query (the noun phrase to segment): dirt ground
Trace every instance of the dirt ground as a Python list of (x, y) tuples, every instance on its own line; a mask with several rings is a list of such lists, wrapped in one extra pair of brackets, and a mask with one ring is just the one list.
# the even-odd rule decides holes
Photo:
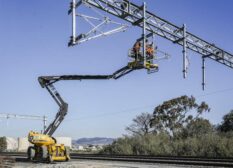
[(193, 166), (178, 166), (174, 165), (156, 164), (152, 164), (134, 163), (121, 162), (103, 161), (96, 161), (84, 160), (80, 160), (78, 161), (74, 161), (58, 163), (50, 164), (37, 163), (19, 162), (16, 163), (15, 168), (192, 168), (199, 168), (201, 167)]

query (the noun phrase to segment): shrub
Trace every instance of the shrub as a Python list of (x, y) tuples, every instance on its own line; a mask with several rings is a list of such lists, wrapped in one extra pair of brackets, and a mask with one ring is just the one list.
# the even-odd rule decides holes
[(0, 152), (5, 151), (6, 151), (7, 147), (6, 137), (0, 137)]
[(213, 132), (207, 134), (200, 135), (184, 138), (171, 138), (168, 134), (164, 133), (156, 134), (150, 134), (142, 136), (124, 137), (117, 140), (111, 145), (104, 148), (100, 153), (110, 154), (143, 155), (166, 156), (187, 156), (210, 157), (233, 157), (233, 132), (231, 135), (227, 134), (220, 134)]

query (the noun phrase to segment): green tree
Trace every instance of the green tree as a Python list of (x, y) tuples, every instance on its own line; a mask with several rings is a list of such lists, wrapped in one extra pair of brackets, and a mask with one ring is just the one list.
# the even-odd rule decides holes
[(218, 130), (220, 130), (222, 132), (226, 132), (233, 131), (233, 110), (231, 110), (228, 114), (224, 115), (223, 120), (223, 121), (219, 127), (218, 126)]
[[(185, 96), (180, 96), (182, 97), (175, 98), (164, 102), (160, 105), (156, 107), (153, 113), (153, 116), (151, 120), (150, 126), (153, 127), (155, 132), (167, 132), (171, 134), (172, 136), (176, 134), (178, 132), (186, 125), (192, 121), (197, 118), (204, 112), (210, 111), (209, 105), (204, 102), (200, 104), (196, 103), (196, 99), (192, 96), (191, 97)], [(193, 110), (196, 111), (196, 116), (189, 114), (187, 114)]]
[(212, 124), (209, 121), (209, 120), (201, 118), (196, 118), (198, 119), (193, 120), (186, 125), (182, 130), (181, 133), (181, 137), (184, 138), (197, 136), (198, 137), (203, 136), (207, 134), (212, 133), (214, 129)]
[(7, 147), (6, 137), (0, 137), (0, 152), (4, 151), (8, 148)]
[(148, 113), (142, 113), (141, 115), (135, 116), (137, 117), (133, 119), (133, 123), (130, 126), (126, 127), (126, 132), (127, 130), (130, 134), (135, 135), (145, 135), (151, 132), (150, 124), (151, 118), (152, 120), (152, 115)]

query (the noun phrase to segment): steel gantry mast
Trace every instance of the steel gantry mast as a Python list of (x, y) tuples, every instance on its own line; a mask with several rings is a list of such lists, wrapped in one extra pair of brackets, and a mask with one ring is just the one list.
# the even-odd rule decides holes
[(11, 118), (19, 119), (34, 120), (39, 120), (43, 121), (43, 129), (45, 132), (46, 126), (47, 118), (46, 116), (42, 116), (28, 115), (17, 114), (5, 113), (0, 113), (0, 118), (10, 119)]
[(71, 37), (70, 45), (74, 45), (79, 44), (80, 40), (84, 40), (85, 36), (80, 35), (76, 35), (76, 11), (79, 6), (83, 4), (89, 8), (98, 8), (106, 13), (111, 14), (128, 22), (135, 26), (143, 28), (143, 34), (141, 40), (143, 40), (143, 49), (145, 46), (145, 39), (155, 34), (173, 42), (174, 44), (178, 44), (183, 46), (183, 75), (186, 79), (187, 73), (188, 64), (187, 53), (187, 48), (201, 55), (203, 64), (202, 68), (203, 70), (203, 80), (202, 84), (204, 89), (205, 83), (205, 67), (204, 63), (206, 58), (212, 59), (213, 60), (228, 67), (233, 68), (233, 55), (226, 51), (218, 47), (214, 44), (207, 41), (187, 31), (185, 23), (182, 27), (177, 26), (166, 20), (154, 14), (146, 9), (146, 5), (145, 3), (141, 6), (137, 5), (133, 3), (128, 0), (81, 0), (77, 1), (73, 0), (69, 13), (72, 13), (73, 19), (73, 33)]

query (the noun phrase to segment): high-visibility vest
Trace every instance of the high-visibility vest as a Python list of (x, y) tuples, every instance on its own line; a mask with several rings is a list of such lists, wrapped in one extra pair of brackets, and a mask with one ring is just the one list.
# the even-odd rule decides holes
[(146, 53), (149, 55), (153, 55), (154, 53), (154, 49), (151, 45), (147, 45), (146, 48)]

